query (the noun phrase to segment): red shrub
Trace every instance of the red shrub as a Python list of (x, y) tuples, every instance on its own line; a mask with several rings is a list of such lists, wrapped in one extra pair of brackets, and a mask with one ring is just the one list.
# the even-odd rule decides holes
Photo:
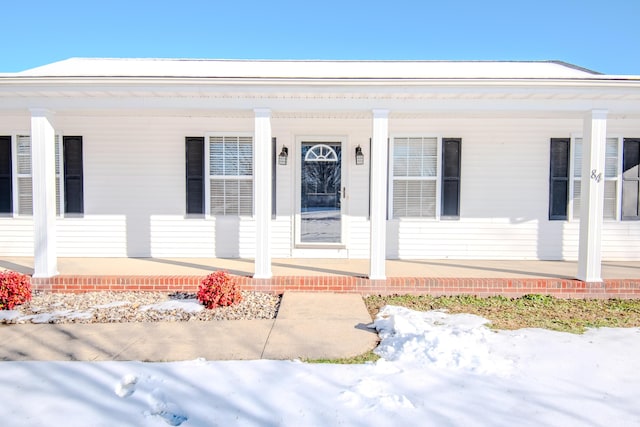
[(11, 271), (2, 271), (0, 274), (0, 310), (12, 309), (17, 305), (22, 304), (31, 300), (31, 286), (29, 277), (23, 274)]
[(241, 302), (242, 296), (236, 281), (225, 271), (216, 271), (201, 281), (197, 295), (198, 300), (208, 309), (212, 309), (221, 306), (228, 306)]

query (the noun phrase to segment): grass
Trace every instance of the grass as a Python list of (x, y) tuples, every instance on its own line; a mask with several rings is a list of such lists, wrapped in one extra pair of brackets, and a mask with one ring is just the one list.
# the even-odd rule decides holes
[[(525, 328), (539, 328), (572, 333), (582, 333), (589, 327), (640, 327), (640, 300), (614, 299), (560, 299), (544, 295), (526, 295), (521, 298), (461, 296), (444, 296), (436, 297), (425, 295), (395, 295), (385, 296), (376, 295), (365, 297), (364, 301), (373, 319), (384, 305), (396, 305), (420, 311), (443, 309), (450, 313), (467, 313), (479, 315), (491, 321), (488, 326), (494, 329), (511, 330)], [(310, 363), (359, 364), (376, 361), (380, 358), (372, 351), (352, 358), (305, 360)]]
[(381, 358), (373, 352), (373, 349), (363, 354), (353, 357), (349, 358), (331, 359), (307, 359), (304, 361), (308, 363), (327, 364), (363, 364), (369, 362), (374, 362)]
[(561, 299), (543, 295), (526, 295), (521, 298), (461, 296), (444, 296), (436, 297), (424, 295), (420, 296), (406, 295), (392, 295), (390, 296), (367, 296), (364, 301), (373, 318), (383, 305), (397, 305), (421, 311), (444, 309), (451, 313), (467, 313), (479, 315), (491, 321), (490, 328), (498, 329), (542, 328), (557, 331), (580, 333), (591, 327), (640, 327), (640, 300), (612, 299)]

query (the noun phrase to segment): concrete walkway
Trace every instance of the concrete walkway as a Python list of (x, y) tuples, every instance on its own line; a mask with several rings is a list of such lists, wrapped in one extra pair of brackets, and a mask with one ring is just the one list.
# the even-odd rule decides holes
[(350, 294), (286, 292), (283, 297), (276, 320), (251, 320), (196, 322), (123, 323), (103, 324), (42, 324), (0, 325), (0, 360), (7, 361), (45, 360), (66, 361), (87, 361), (134, 360), (154, 362), (188, 360), (203, 358), (209, 360), (302, 359), (339, 358), (356, 356), (374, 348), (378, 337), (374, 330), (367, 328), (371, 319), (360, 295)]

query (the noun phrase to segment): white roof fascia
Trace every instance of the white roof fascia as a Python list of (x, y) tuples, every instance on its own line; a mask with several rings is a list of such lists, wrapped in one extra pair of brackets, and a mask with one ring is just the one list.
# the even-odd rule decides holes
[(234, 78), (194, 78), (174, 77), (170, 78), (148, 77), (23, 77), (0, 75), (0, 86), (16, 86), (26, 89), (43, 89), (55, 87), (63, 87), (69, 90), (91, 87), (107, 86), (124, 88), (133, 86), (138, 88), (149, 87), (199, 87), (205, 90), (217, 91), (226, 86), (254, 88), (261, 87), (291, 88), (297, 86), (307, 89), (332, 87), (366, 87), (374, 89), (384, 87), (406, 88), (406, 89), (422, 87), (426, 88), (441, 87), (475, 88), (515, 87), (528, 88), (611, 88), (616, 87), (633, 88), (640, 87), (640, 77), (624, 76), (624, 78), (607, 78), (603, 77), (584, 79), (542, 79), (536, 78), (516, 79), (370, 79), (280, 79), (262, 78), (258, 79)]

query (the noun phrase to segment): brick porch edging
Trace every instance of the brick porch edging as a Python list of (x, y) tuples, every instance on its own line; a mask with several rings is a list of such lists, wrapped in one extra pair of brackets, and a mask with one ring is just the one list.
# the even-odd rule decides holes
[[(485, 296), (498, 295), (513, 297), (529, 294), (548, 294), (565, 298), (640, 298), (640, 279), (607, 279), (602, 282), (590, 283), (572, 279), (542, 278), (519, 279), (499, 278), (437, 278), (415, 277), (392, 277), (385, 280), (371, 280), (362, 277), (344, 276), (279, 276), (268, 279), (256, 279), (244, 276), (235, 276), (242, 290), (249, 290), (276, 293), (288, 291), (329, 292), (351, 292), (363, 294), (410, 294), (455, 295), (461, 294)], [(32, 278), (31, 282), (34, 290), (76, 293), (98, 291), (128, 291), (195, 292), (204, 276), (86, 276), (64, 275), (51, 278)]]

